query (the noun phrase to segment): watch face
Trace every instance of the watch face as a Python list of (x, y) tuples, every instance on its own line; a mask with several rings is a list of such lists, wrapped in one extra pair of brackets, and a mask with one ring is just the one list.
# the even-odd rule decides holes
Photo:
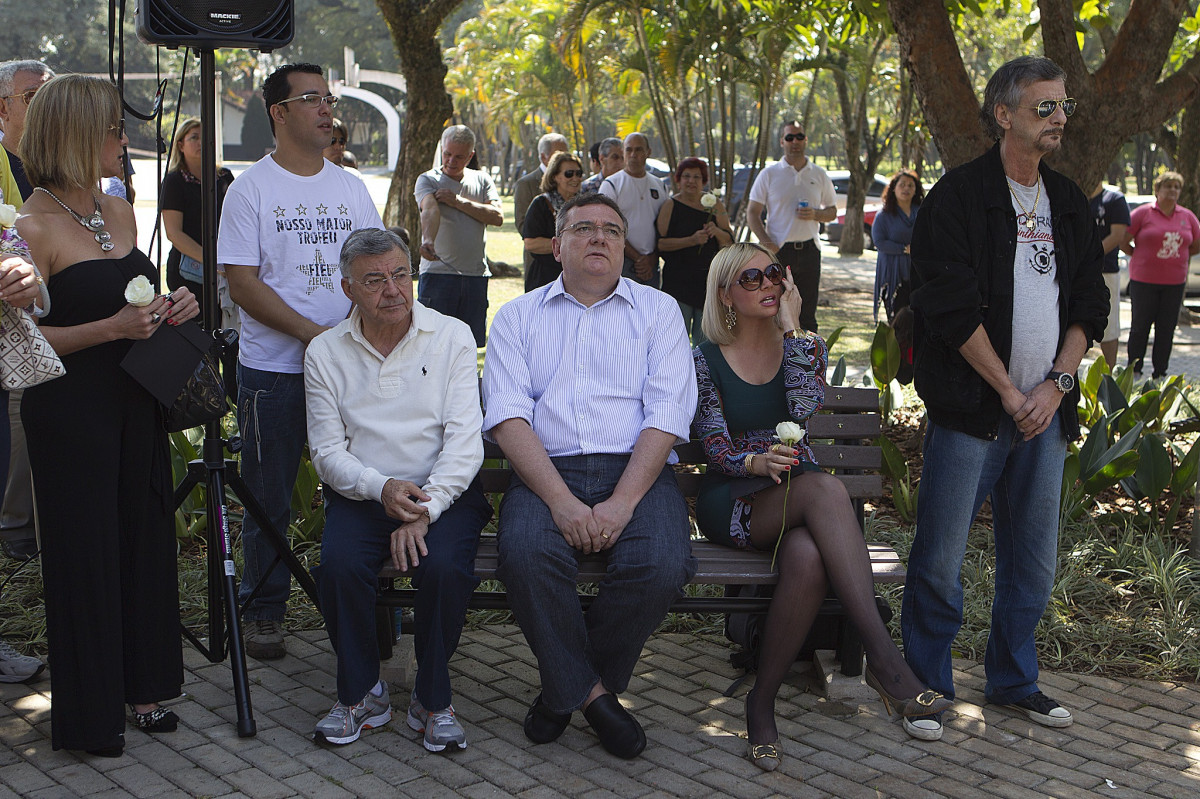
[(1059, 375), (1056, 381), (1059, 389), (1063, 393), (1069, 393), (1074, 388), (1075, 380), (1073, 376), (1069, 374), (1064, 373)]

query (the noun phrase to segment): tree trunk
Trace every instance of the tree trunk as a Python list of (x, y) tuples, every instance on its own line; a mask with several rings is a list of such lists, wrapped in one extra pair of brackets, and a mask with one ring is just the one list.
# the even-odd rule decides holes
[(1192, 101), (1183, 112), (1178, 139), (1176, 155), (1176, 168), (1183, 177), (1183, 188), (1178, 204), (1195, 212), (1200, 206), (1200, 99)]
[[(1101, 65), (1090, 73), (1079, 50), (1073, 0), (1038, 0), (1045, 54), (1066, 71), (1066, 91), (1080, 101), (1059, 151), (1048, 163), (1086, 187), (1096, 185), (1124, 142), (1138, 133), (1155, 130), (1196, 96), (1200, 82), (1200, 56), (1194, 55), (1169, 77), (1159, 80), (1183, 15), (1189, 8), (1187, 0), (1134, 0)], [(910, 71), (923, 112), (946, 169), (956, 166), (982, 153), (990, 144), (977, 120), (980, 104), (971, 86), (942, 0), (888, 0), (888, 9), (901, 44), (901, 57)]]
[(451, 98), (444, 88), (446, 71), (439, 36), (443, 21), (463, 0), (375, 0), (389, 29), (400, 63), (400, 70), (408, 85), (406, 95), (407, 111), (397, 166), (392, 178), (383, 218), (385, 225), (404, 225), (414, 240), (420, 240), (419, 210), (412, 195), (416, 178), (430, 167), (446, 122), (454, 111)]
[(888, 10), (898, 37), (901, 61), (911, 76), (915, 93), (944, 165), (948, 169), (974, 159), (991, 145), (978, 120), (980, 104), (965, 68), (943, 0), (888, 0)]

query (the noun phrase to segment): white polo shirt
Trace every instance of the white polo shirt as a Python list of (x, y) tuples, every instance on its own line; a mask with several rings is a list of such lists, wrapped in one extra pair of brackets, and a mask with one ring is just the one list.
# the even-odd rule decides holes
[(661, 179), (647, 171), (643, 177), (634, 178), (624, 169), (601, 181), (600, 192), (614, 200), (627, 218), (629, 226), (626, 237), (629, 244), (641, 254), (655, 253), (657, 247), (657, 230), (655, 225), (659, 210), (670, 196)]
[(785, 159), (769, 165), (756, 177), (749, 196), (749, 201), (761, 203), (767, 210), (766, 231), (771, 240), (778, 245), (793, 241), (818, 240), (820, 224), (814, 220), (801, 220), (796, 217), (796, 209), (803, 199), (815, 210), (837, 205), (833, 183), (824, 169), (807, 159), (803, 167), (797, 171)]

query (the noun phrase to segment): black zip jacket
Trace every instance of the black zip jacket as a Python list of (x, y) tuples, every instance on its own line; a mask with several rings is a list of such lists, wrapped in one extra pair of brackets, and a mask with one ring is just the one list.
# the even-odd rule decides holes
[[(920, 206), (911, 243), (914, 316), (914, 382), (933, 423), (981, 438), (994, 439), (1004, 412), (1000, 397), (958, 351), (982, 323), (998, 358), (1008, 367), (1011, 354), (1016, 219), (997, 144), (986, 154), (943, 175)], [(1059, 298), (1059, 336), (1056, 356), (1071, 325), (1080, 324), (1090, 344), (1102, 335), (1108, 318), (1108, 292), (1102, 276), (1103, 253), (1100, 238), (1090, 216), (1087, 198), (1074, 182), (1042, 163), (1038, 166), (1050, 205)], [(1080, 397), (1077, 386), (1060, 404), (1062, 428), (1069, 441), (1080, 434), (1076, 409)]]

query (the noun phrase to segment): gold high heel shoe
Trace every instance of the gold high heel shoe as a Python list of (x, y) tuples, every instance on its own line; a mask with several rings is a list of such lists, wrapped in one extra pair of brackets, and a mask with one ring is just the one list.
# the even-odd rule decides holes
[[(747, 755), (751, 762), (763, 770), (769, 772), (776, 770), (780, 765), (781, 761), (777, 745), (779, 740), (761, 744), (756, 744), (748, 740), (748, 746)], [(745, 703), (748, 709), (751, 695), (754, 693), (753, 688), (746, 696)], [(749, 740), (749, 713), (747, 708), (747, 737)]]
[(865, 670), (865, 682), (878, 693), (889, 715), (893, 713), (892, 706), (904, 717), (911, 717), (938, 714), (952, 706), (953, 702), (947, 699), (940, 694), (930, 689), (924, 690), (915, 697), (905, 699), (895, 697), (887, 691), (868, 665)]

